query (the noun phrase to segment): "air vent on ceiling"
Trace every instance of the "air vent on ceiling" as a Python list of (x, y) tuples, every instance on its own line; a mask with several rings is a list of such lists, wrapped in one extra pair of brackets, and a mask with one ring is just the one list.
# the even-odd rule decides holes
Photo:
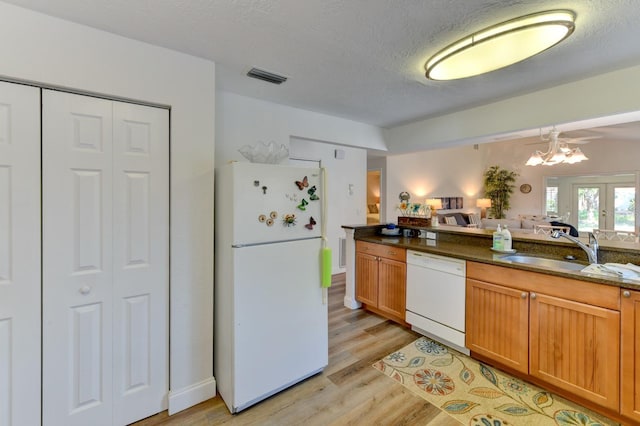
[(286, 81), (287, 77), (276, 74), (263, 70), (254, 67), (247, 72), (247, 76), (258, 79), (275, 84), (280, 84)]

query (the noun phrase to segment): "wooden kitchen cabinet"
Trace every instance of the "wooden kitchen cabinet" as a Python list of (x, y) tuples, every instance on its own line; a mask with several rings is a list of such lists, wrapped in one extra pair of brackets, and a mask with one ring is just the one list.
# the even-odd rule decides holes
[[(530, 375), (605, 407), (615, 410), (619, 410), (619, 359), (620, 313), (613, 310), (534, 292), (529, 294), (530, 302)], [(575, 285), (587, 284), (580, 282)]]
[(375, 244), (356, 240), (356, 268), (355, 272), (356, 278), (356, 299), (364, 304), (364, 308), (405, 325), (406, 285), (406, 250), (381, 244)]
[(624, 290), (623, 288), (621, 302), (621, 414), (640, 423), (640, 291)]
[(567, 393), (615, 411), (619, 411), (620, 355), (619, 339), (620, 333), (620, 302), (619, 289), (615, 287), (532, 272), (472, 262), (467, 262), (467, 345), (472, 353), (547, 383)]
[(529, 346), (529, 307), (528, 292), (488, 283), (472, 279), (467, 279), (466, 302), (466, 347), (473, 352), (497, 361), (506, 366), (526, 374), (528, 373)]
[(379, 264), (378, 257), (373, 255), (356, 251), (356, 299), (366, 305), (377, 306), (378, 302), (378, 298)]

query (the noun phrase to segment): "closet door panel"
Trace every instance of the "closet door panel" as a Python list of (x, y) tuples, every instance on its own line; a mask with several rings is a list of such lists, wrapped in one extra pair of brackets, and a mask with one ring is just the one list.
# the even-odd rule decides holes
[(166, 409), (168, 394), (169, 191), (169, 127), (168, 110), (49, 91), (44, 96), (43, 117), (44, 305), (44, 423), (69, 425), (92, 424), (127, 424)]
[(112, 106), (110, 101), (60, 92), (43, 90), (43, 135), (42, 139), (43, 173), (43, 392), (43, 423), (54, 425), (112, 425), (112, 317), (113, 313), (112, 290), (113, 282), (112, 263)]
[(149, 416), (167, 408), (168, 384), (168, 302), (169, 280), (168, 269), (169, 247), (169, 159), (168, 110), (116, 102), (114, 106), (114, 246), (114, 397), (116, 424), (124, 424)]
[(40, 310), (40, 220), (40, 92), (37, 88), (4, 82), (0, 82), (0, 426), (38, 425), (40, 421), (40, 365), (41, 361), (40, 328), (41, 319)]

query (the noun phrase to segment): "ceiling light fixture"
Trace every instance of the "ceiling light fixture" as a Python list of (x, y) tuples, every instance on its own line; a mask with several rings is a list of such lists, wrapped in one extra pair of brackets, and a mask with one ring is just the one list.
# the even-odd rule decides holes
[(555, 45), (569, 36), (574, 30), (575, 13), (568, 10), (552, 10), (528, 15), (504, 22), (484, 29), (468, 36), (444, 48), (429, 59), (425, 65), (426, 77), (433, 80), (452, 80), (474, 76), (496, 70), (521, 61), (537, 54)]
[(553, 165), (563, 163), (574, 164), (588, 159), (578, 147), (570, 149), (567, 143), (559, 140), (558, 137), (560, 133), (554, 126), (547, 136), (540, 135), (541, 140), (545, 141), (549, 141), (549, 147), (546, 152), (536, 151), (532, 154), (526, 163), (527, 166), (548, 165)]

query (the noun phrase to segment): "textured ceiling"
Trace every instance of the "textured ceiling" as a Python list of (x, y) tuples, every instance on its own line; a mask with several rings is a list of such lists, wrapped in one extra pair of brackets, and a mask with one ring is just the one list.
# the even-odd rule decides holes
[[(13, 4), (117, 34), (215, 61), (217, 85), (222, 90), (385, 127), (455, 111), (640, 63), (640, 8), (637, 0), (401, 0), (54, 0), (8, 0)], [(561, 44), (519, 64), (481, 76), (452, 82), (436, 82), (425, 80), (423, 66), (428, 57), (444, 46), (467, 34), (513, 17), (554, 8), (568, 8), (577, 12), (576, 29), (573, 35)], [(247, 78), (244, 73), (254, 66), (286, 75), (290, 80), (279, 86)]]

